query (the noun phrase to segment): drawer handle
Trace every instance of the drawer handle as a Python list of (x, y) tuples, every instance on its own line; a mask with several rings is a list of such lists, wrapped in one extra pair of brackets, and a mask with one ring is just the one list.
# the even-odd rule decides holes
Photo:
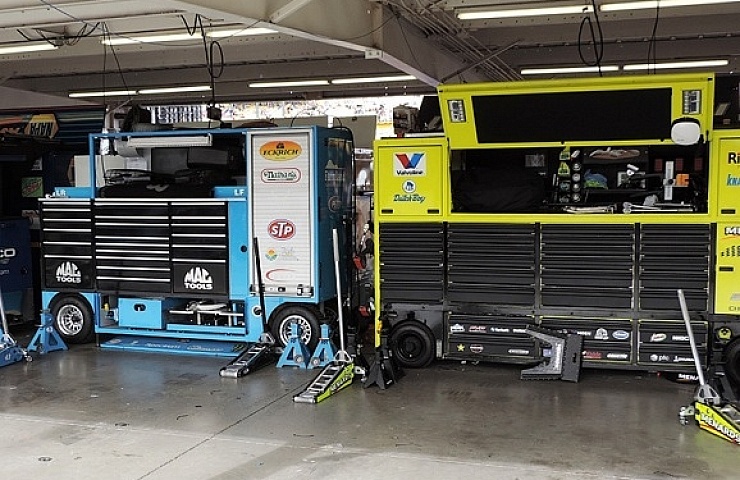
[(720, 272), (732, 272), (734, 271), (734, 267), (730, 266), (720, 266), (719, 269)]
[(393, 209), (383, 209), (380, 211), (384, 214), (393, 214)]
[(736, 212), (736, 210), (734, 209), (721, 209), (721, 214), (726, 215), (734, 215)]
[(134, 311), (138, 312), (142, 312), (146, 310), (146, 305), (144, 304), (138, 303), (134, 305)]

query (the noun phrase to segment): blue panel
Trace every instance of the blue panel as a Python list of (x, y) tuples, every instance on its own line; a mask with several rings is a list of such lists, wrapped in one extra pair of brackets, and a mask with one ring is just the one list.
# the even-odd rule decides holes
[(0, 220), (0, 287), (5, 294), (15, 291), (23, 291), (32, 286), (32, 276), (30, 242), (29, 223), (27, 219)]
[(156, 338), (141, 336), (119, 336), (100, 344), (101, 348), (110, 349), (143, 352), (170, 353), (176, 354), (221, 357), (236, 357), (247, 347), (245, 343), (201, 340), (185, 340), (174, 338)]
[(228, 215), (229, 223), (228, 227), (229, 237), (229, 266), (230, 298), (235, 299), (244, 298), (249, 294), (248, 290), (249, 286), (248, 272), (249, 266), (249, 255), (248, 253), (250, 244), (247, 234), (247, 206), (245, 202), (228, 202)]

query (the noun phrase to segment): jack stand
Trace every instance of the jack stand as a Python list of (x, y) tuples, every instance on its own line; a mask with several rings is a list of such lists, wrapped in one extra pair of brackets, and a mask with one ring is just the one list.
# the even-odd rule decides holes
[(17, 344), (10, 334), (2, 296), (2, 291), (0, 291), (0, 317), (1, 321), (0, 326), (0, 367), (7, 366), (25, 359), (30, 362), (33, 358), (29, 356), (26, 351)]
[(290, 333), (289, 340), (283, 351), (277, 364), (278, 367), (291, 366), (303, 369), (308, 369), (308, 361), (310, 357), (307, 346), (300, 341), (298, 330), (298, 326), (295, 322), (290, 325)]
[(370, 369), (370, 365), (365, 357), (362, 353), (362, 345), (357, 342), (357, 332), (355, 328), (349, 326), (348, 330), (347, 352), (354, 359), (355, 367), (356, 367), (355, 372), (363, 377), (362, 381), (364, 382), (364, 377)]
[(521, 371), (521, 380), (532, 379), (561, 379), (565, 381), (578, 382), (582, 358), (583, 336), (575, 334), (566, 334), (534, 326), (527, 326), (526, 333), (545, 342), (551, 346), (552, 352), (551, 356), (542, 363), (531, 368)]
[(362, 388), (367, 388), (376, 383), (380, 389), (385, 389), (394, 384), (404, 375), (403, 370), (396, 363), (391, 350), (388, 344), (388, 332), (384, 328), (380, 335), (380, 346), (376, 349), (376, 353), (374, 361), (370, 366), (364, 383)]
[(273, 351), (274, 339), (268, 331), (261, 335), (259, 342), (251, 345), (230, 363), (220, 369), (219, 374), (221, 377), (234, 378), (240, 378), (274, 361), (275, 356)]
[(325, 324), (321, 324), (321, 332), (319, 342), (316, 349), (310, 359), (308, 368), (322, 368), (328, 364), (335, 356), (337, 352), (330, 339), (329, 325)]
[(27, 352), (34, 352), (38, 351), (41, 355), (59, 350), (67, 350), (68, 348), (63, 340), (53, 326), (53, 318), (47, 309), (41, 312), (41, 324), (27, 347)]
[(715, 389), (706, 382), (695, 341), (683, 290), (679, 289), (677, 292), (684, 321), (688, 334), (693, 358), (699, 381), (692, 405), (681, 407), (679, 414), (679, 420), (682, 425), (687, 425), (692, 416), (701, 429), (730, 442), (740, 446), (740, 410), (730, 402), (725, 401)]

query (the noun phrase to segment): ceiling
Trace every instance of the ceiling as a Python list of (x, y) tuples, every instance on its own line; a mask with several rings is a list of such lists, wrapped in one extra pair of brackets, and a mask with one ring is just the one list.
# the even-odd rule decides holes
[[(580, 13), (504, 19), (461, 20), (455, 15), (463, 9), (488, 6), (593, 5), (590, 0), (557, 1), (407, 0), (0, 0), (0, 46), (53, 43), (57, 50), (0, 56), (0, 86), (66, 97), (71, 92), (137, 90), (156, 87), (211, 84), (206, 52), (211, 59), (215, 101), (220, 102), (241, 100), (339, 97), (432, 92), (438, 83), (515, 80), (522, 79), (521, 68), (596, 64), (596, 52), (603, 52), (599, 64), (608, 65), (714, 58), (729, 60), (729, 65), (712, 69), (724, 73), (737, 68), (740, 51), (740, 3), (597, 13)], [(149, 33), (182, 33), (202, 26), (203, 33), (229, 28), (268, 27), (274, 32), (262, 35), (221, 38), (213, 48), (200, 37), (180, 41), (112, 46), (102, 45), (101, 38), (130, 38)], [(252, 82), (318, 79), (322, 80), (412, 74), (417, 80), (379, 83), (331, 84), (309, 87), (252, 88)], [(172, 94), (136, 95), (135, 102), (185, 103), (212, 100), (210, 91)], [(108, 105), (129, 100), (127, 95), (106, 95)], [(598, 6), (625, 0), (601, 0), (593, 2)], [(592, 22), (583, 25), (580, 43), (578, 30), (585, 16)]]

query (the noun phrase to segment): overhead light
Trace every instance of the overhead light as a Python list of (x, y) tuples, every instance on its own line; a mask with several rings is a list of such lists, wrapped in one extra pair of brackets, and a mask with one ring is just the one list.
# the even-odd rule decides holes
[(729, 60), (702, 60), (700, 61), (668, 62), (665, 63), (633, 64), (623, 66), (623, 70), (628, 71), (650, 70), (673, 69), (699, 68), (723, 66), (728, 65)]
[(595, 66), (568, 67), (554, 67), (532, 68), (521, 69), (520, 74), (525, 75), (552, 74), (586, 73), (613, 72), (620, 70), (618, 66), (611, 65), (599, 66), (601, 67)]
[(177, 136), (162, 136), (140, 137), (129, 137), (126, 144), (130, 147), (139, 148), (173, 147), (212, 146), (212, 137), (209, 133), (205, 135)]
[(207, 85), (202, 85), (198, 86), (193, 86), (171, 87), (154, 88), (142, 89), (138, 90), (138, 93), (143, 95), (150, 94), (174, 93), (195, 92), (210, 91), (211, 87)]
[(647, 0), (643, 1), (636, 1), (604, 4), (599, 7), (602, 12), (633, 10), (678, 7), (700, 6), (717, 4), (734, 3), (740, 2), (740, 0)]
[(349, 84), (372, 83), (380, 83), (402, 81), (406, 81), (417, 80), (413, 75), (397, 75), (395, 76), (364, 77), (362, 77), (337, 79), (331, 80), (331, 83), (336, 85)]
[(543, 4), (539, 7), (487, 9), (466, 9), (458, 11), (457, 17), (461, 20), (497, 19), (523, 17), (537, 16), (578, 14), (589, 13), (593, 12), (593, 6), (582, 5), (577, 5), (547, 6), (547, 4)]
[[(115, 46), (148, 43), (172, 42), (183, 41), (199, 41), (203, 38), (199, 31), (193, 34), (185, 33), (164, 34), (158, 35), (129, 36), (119, 35), (113, 38), (105, 38), (101, 40), (102, 44)], [(238, 36), (260, 35), (265, 34), (276, 33), (276, 31), (268, 28), (258, 27), (222, 30), (214, 30), (206, 33), (206, 36), (213, 38), (222, 38)]]
[(109, 91), (98, 91), (76, 92), (69, 93), (69, 98), (101, 97), (128, 96), (134, 95), (138, 94), (136, 90), (113, 90)]
[(250, 28), (240, 29), (222, 30), (218, 30), (207, 32), (206, 36), (213, 38), (218, 38), (235, 37), (246, 36), (263, 35), (277, 33), (275, 30), (267, 28), (261, 27), (252, 27)]
[(329, 84), (328, 80), (304, 80), (302, 81), (287, 81), (265, 82), (260, 82), (250, 83), (248, 86), (251, 88), (267, 88), (286, 87), (309, 86), (321, 86)]
[(58, 47), (47, 42), (37, 43), (21, 44), (10, 46), (0, 46), (0, 55), (7, 55), (21, 53), (34, 52), (41, 51), (56, 50)]

